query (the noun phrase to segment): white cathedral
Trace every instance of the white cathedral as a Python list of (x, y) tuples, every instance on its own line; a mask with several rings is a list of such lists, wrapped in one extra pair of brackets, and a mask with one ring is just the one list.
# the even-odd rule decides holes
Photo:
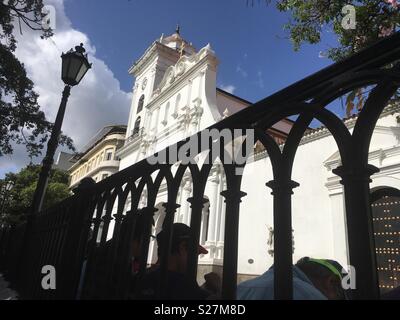
[[(125, 143), (117, 155), (120, 159), (120, 171), (164, 148), (208, 127), (242, 109), (248, 107), (251, 103), (216, 87), (218, 60), (209, 43), (198, 51), (191, 43), (184, 40), (178, 31), (167, 37), (162, 36), (151, 45), (129, 70), (135, 81)], [(340, 156), (333, 138), (327, 129), (310, 129), (303, 138), (297, 153), (293, 170), (293, 179), (301, 185), (295, 189), (292, 200), (293, 224), (293, 262), (304, 256), (335, 259), (344, 266), (348, 265), (343, 189), (339, 178), (331, 171), (340, 164)], [(273, 198), (265, 183), (272, 179), (272, 170), (268, 155), (264, 150), (259, 150), (245, 169), (241, 189), (248, 194), (242, 198), (240, 210), (238, 268), (238, 282), (261, 274), (273, 264)], [(220, 166), (216, 165), (210, 174), (205, 193), (208, 202), (203, 210), (200, 240), (210, 253), (199, 257), (199, 280), (204, 273), (211, 271), (221, 272), (223, 263), (225, 204), (220, 192), (224, 190), (225, 178)], [(400, 188), (400, 127), (398, 119), (400, 109), (397, 105), (387, 107), (379, 120), (371, 142), (369, 162), (381, 170), (372, 177), (371, 188), (381, 186)], [(190, 174), (183, 179), (177, 201), (181, 206), (177, 209), (175, 221), (190, 224), (190, 207), (186, 199), (191, 196), (192, 186)], [(165, 213), (162, 205), (167, 199), (166, 185), (162, 185), (158, 195), (154, 234), (159, 233)], [(277, 123), (269, 132), (277, 141), (283, 143), (293, 124), (288, 118)], [(152, 241), (149, 254), (149, 263), (156, 260), (156, 242)], [(356, 116), (343, 121), (351, 131), (355, 123)]]

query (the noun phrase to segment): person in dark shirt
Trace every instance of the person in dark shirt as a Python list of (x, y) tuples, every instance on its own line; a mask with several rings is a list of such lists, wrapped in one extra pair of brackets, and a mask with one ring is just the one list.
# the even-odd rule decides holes
[[(140, 283), (138, 291), (137, 299), (152, 300), (160, 298), (174, 300), (202, 300), (207, 298), (211, 294), (198, 286), (197, 282), (186, 277), (189, 241), (193, 236), (192, 229), (186, 225), (181, 223), (176, 223), (173, 225), (171, 251), (167, 261), (167, 285), (162, 296), (160, 295), (161, 271), (161, 267), (156, 267), (145, 275)], [(163, 230), (157, 235), (158, 253), (163, 252), (167, 243), (166, 235)], [(209, 253), (205, 248), (199, 245), (198, 250), (199, 254)]]
[[(139, 211), (133, 235), (133, 241), (131, 247), (131, 255), (130, 268), (129, 266), (130, 272), (130, 278), (129, 299), (134, 299), (135, 295), (135, 292), (137, 284), (137, 277), (139, 272), (140, 266), (139, 262), (142, 244), (143, 238), (144, 233), (146, 225), (145, 216), (141, 214), (139, 209)], [(152, 235), (149, 236), (153, 237)]]

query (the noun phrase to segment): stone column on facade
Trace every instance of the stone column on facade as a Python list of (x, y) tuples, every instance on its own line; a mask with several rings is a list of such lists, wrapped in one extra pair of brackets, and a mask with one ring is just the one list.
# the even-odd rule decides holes
[(205, 203), (205, 204), (202, 211), (201, 227), (200, 232), (200, 244), (204, 245), (206, 241), (207, 229), (208, 222), (209, 216), (209, 204)]
[(187, 200), (190, 197), (192, 189), (191, 188), (191, 182), (190, 180), (186, 180), (184, 184), (183, 191), (182, 205), (183, 209), (182, 208), (183, 218), (183, 223), (187, 225), (190, 225), (190, 215), (189, 204)]
[(154, 113), (155, 111), (154, 121), (152, 131), (153, 137), (155, 137), (158, 131), (159, 122), (160, 106), (159, 106), (155, 109)]
[(193, 100), (193, 108), (194, 110), (192, 114), (190, 133), (193, 134), (199, 131), (199, 129), (201, 117), (203, 113), (203, 108), (201, 107), (202, 103), (202, 99), (201, 98), (202, 96), (204, 76), (206, 71), (204, 70), (205, 71), (201, 71), (199, 76), (198, 91), (197, 97)]
[(191, 118), (191, 101), (192, 91), (193, 81), (191, 80), (189, 80), (189, 86), (187, 98), (185, 106), (185, 116), (186, 124), (185, 122), (187, 132), (189, 136), (191, 133), (190, 124), (192, 119)]
[[(183, 212), (181, 207), (180, 206), (177, 210), (176, 215), (178, 218), (178, 222), (183, 223)], [(183, 196), (183, 188), (184, 187), (180, 186), (177, 197), (178, 200), (177, 203), (182, 204)]]
[(144, 132), (147, 133), (148, 133), (151, 125), (152, 115), (152, 114), (146, 106), (145, 108), (143, 124)]
[(186, 105), (187, 106), (190, 108), (190, 104), (192, 92), (193, 80), (189, 79), (188, 82), (188, 91)]
[(216, 241), (217, 217), (218, 195), (218, 189), (219, 181), (217, 172), (213, 172), (211, 179), (209, 180), (210, 186), (210, 214), (208, 223), (208, 227), (207, 240), (206, 244), (209, 249), (211, 258), (215, 258)]
[(226, 189), (226, 183), (224, 180), (223, 176), (220, 176), (220, 181), (218, 193), (218, 212), (219, 214), (217, 228), (218, 226), (217, 237), (217, 258), (219, 259), (223, 259), (224, 238), (225, 224), (226, 204), (221, 194), (222, 191)]

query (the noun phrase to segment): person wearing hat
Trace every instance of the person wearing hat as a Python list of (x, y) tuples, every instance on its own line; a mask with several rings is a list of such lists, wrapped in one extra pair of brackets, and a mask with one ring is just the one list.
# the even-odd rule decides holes
[[(205, 290), (201, 289), (195, 281), (190, 281), (186, 276), (189, 244), (194, 235), (190, 227), (181, 223), (174, 223), (172, 230), (171, 250), (167, 260), (167, 287), (165, 291), (166, 295), (161, 298), (175, 300), (199, 300), (206, 299), (210, 294)], [(144, 276), (138, 291), (137, 299), (151, 300), (160, 298), (158, 290), (161, 279), (161, 269), (158, 262), (154, 268)], [(158, 256), (165, 250), (168, 243), (166, 233), (163, 229), (156, 237), (158, 246)], [(198, 247), (198, 254), (205, 254), (209, 252), (200, 245)]]
[(71, 190), (75, 194), (81, 193), (80, 192), (88, 190), (95, 185), (96, 185), (96, 181), (92, 178), (90, 177), (86, 177), (82, 179), (78, 185), (78, 186)]
[[(307, 257), (302, 257), (293, 267), (293, 300), (342, 300), (346, 298), (345, 292), (342, 287), (343, 269), (339, 263), (333, 260), (323, 259), (315, 259)], [(270, 300), (274, 299), (274, 268), (273, 266), (262, 275), (253, 279), (243, 282), (238, 285), (237, 296), (238, 300)]]

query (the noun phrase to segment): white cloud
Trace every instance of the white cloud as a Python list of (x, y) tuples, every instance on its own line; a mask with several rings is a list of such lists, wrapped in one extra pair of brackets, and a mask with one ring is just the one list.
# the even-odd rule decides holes
[(239, 63), (236, 68), (236, 72), (238, 72), (242, 77), (247, 78), (248, 74), (241, 66)]
[[(131, 94), (121, 90), (119, 81), (114, 77), (113, 73), (101, 59), (96, 58), (96, 50), (87, 35), (71, 27), (71, 22), (65, 14), (64, 5), (64, 0), (49, 0), (44, 3), (55, 6), (56, 12), (56, 28), (51, 39), (44, 40), (40, 38), (40, 33), (25, 29), (22, 36), (16, 31), (18, 41), (16, 55), (25, 65), (28, 75), (35, 85), (35, 90), (39, 95), (39, 102), (48, 119), (54, 121), (59, 105), (64, 84), (60, 78), (61, 66), (61, 53), (66, 51), (82, 42), (88, 52), (90, 61), (93, 65), (79, 85), (72, 88), (63, 124), (62, 130), (74, 140), (75, 145), (79, 150), (102, 126), (110, 124), (127, 124), (127, 120), (130, 106)], [(19, 148), (12, 156), (1, 159), (0, 175), (8, 168), (13, 171), (18, 167), (29, 162), (23, 151)]]
[(319, 51), (318, 56), (318, 58), (327, 58), (327, 54), (325, 52), (321, 51)]
[(221, 85), (220, 87), (221, 89), (230, 93), (233, 94), (236, 89), (237, 88), (233, 85)]
[(12, 155), (5, 155), (0, 158), (0, 179), (3, 178), (6, 173), (13, 172), (18, 172), (21, 168), (26, 166), (29, 162), (30, 159), (27, 156), (25, 147), (21, 145), (17, 145), (13, 146), (14, 151)]

